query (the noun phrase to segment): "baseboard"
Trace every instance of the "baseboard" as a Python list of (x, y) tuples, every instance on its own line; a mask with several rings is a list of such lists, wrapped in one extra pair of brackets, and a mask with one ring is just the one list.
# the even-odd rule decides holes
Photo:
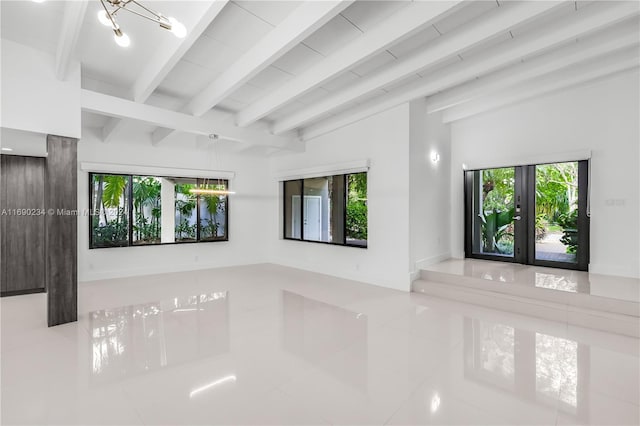
[(220, 264), (188, 264), (164, 266), (158, 265), (152, 267), (136, 268), (121, 270), (115, 270), (84, 273), (79, 278), (79, 282), (88, 282), (112, 279), (169, 273), (186, 272), (229, 267), (246, 266), (265, 263), (269, 263), (266, 261), (256, 261), (252, 262), (240, 262)]
[(10, 291), (4, 291), (0, 292), (0, 297), (9, 297), (13, 296), (31, 294), (38, 293), (42, 293), (46, 292), (46, 288), (37, 288), (35, 289), (22, 290)]
[(450, 252), (445, 252), (447, 253), (442, 253), (438, 255), (426, 258), (421, 259), (415, 262), (414, 269), (411, 273), (411, 283), (420, 277), (420, 270), (426, 267), (449, 259), (452, 257)]
[(399, 278), (387, 278), (374, 277), (360, 272), (336, 271), (328, 272), (326, 266), (310, 264), (289, 263), (285, 261), (279, 261), (271, 259), (268, 263), (272, 264), (305, 271), (317, 273), (343, 279), (355, 281), (377, 286), (400, 291), (407, 292), (411, 292), (411, 278), (410, 274)]
[(636, 268), (628, 266), (614, 266), (595, 263), (590, 263), (589, 268), (589, 272), (595, 274), (616, 276), (620, 277), (640, 279), (640, 271), (636, 266)]

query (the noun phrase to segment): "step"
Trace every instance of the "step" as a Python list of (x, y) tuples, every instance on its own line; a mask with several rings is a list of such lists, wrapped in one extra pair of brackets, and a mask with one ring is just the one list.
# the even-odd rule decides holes
[(412, 291), (533, 316), (640, 338), (640, 280), (593, 274), (585, 272), (470, 259), (460, 260), (455, 259), (434, 264), (422, 270), (419, 279), (413, 282)]

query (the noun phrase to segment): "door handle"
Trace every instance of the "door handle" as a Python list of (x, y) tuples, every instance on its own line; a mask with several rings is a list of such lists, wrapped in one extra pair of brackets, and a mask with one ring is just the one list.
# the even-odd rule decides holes
[(521, 216), (519, 215), (517, 216), (515, 216), (514, 219), (519, 221), (520, 219), (521, 221)]

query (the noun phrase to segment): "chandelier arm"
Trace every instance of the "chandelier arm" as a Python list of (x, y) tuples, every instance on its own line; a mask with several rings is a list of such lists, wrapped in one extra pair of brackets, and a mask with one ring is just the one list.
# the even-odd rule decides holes
[(113, 29), (116, 30), (120, 27), (118, 25), (115, 21), (112, 15), (107, 8), (107, 7), (104, 2), (104, 0), (100, 0), (101, 3), (108, 17), (112, 24)]
[(158, 24), (170, 25), (171, 24), (167, 21), (163, 20), (159, 17), (151, 17), (139, 12), (132, 9), (126, 8), (122, 8), (122, 10), (129, 12)]
[(135, 0), (130, 0), (131, 4), (132, 3), (156, 17), (157, 22), (162, 22), (169, 23), (168, 19), (163, 15), (162, 14), (139, 3)]
[(122, 6), (115, 6), (115, 10), (112, 12), (111, 13), (112, 16), (115, 16), (117, 12), (125, 8)]

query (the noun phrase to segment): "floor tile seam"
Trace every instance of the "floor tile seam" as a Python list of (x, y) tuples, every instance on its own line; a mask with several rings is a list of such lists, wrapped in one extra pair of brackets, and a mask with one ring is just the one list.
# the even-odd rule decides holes
[[(488, 411), (481, 406), (469, 401), (463, 400), (459, 398), (454, 398), (455, 400), (482, 412), (487, 413), (492, 413), (492, 411)], [(560, 411), (559, 406), (559, 402), (557, 399), (553, 405), (552, 403), (553, 408), (549, 408), (552, 406), (547, 406), (550, 411), (552, 411), (552, 416), (556, 421)], [(547, 423), (524, 423), (521, 425), (538, 426), (543, 426)], [(532, 402), (537, 403), (537, 400), (533, 401), (528, 401), (525, 399), (516, 396), (516, 399), (521, 402), (528, 403)], [(505, 424), (513, 424), (509, 423), (510, 419), (502, 416), (500, 413), (500, 419), (505, 421), (504, 425)], [(540, 412), (539, 404), (536, 404), (533, 408)]]
[(144, 415), (140, 412), (137, 406), (132, 402), (134, 401), (133, 397), (130, 393), (122, 384), (118, 384), (118, 387), (122, 393), (125, 399), (125, 403), (127, 407), (131, 409), (141, 424), (147, 426), (149, 426), (153, 423), (148, 423), (145, 419)]
[[(331, 421), (325, 418), (315, 411), (314, 413), (311, 413), (313, 416), (318, 418), (323, 422), (321, 423), (316, 423), (304, 424), (307, 425), (320, 426), (321, 424), (328, 425), (333, 425), (335, 424)], [(280, 389), (275, 388), (267, 392), (273, 392), (278, 393), (285, 397), (286, 401), (287, 402), (294, 403), (297, 401), (287, 393)], [(305, 409), (305, 413), (309, 413), (306, 411)]]
[(396, 315), (395, 314), (391, 317), (381, 322), (374, 325), (378, 331), (382, 328), (386, 327), (392, 322), (397, 320), (406, 315), (410, 313), (413, 308), (413, 306), (409, 306), (406, 310), (401, 312)]
[(300, 373), (288, 378), (281, 383), (275, 385), (274, 389), (284, 393), (291, 398), (296, 396), (292, 395), (285, 390), (284, 387), (298, 380), (303, 380), (317, 373), (322, 373), (323, 371), (309, 362), (305, 360), (305, 365), (304, 369)]
[[(438, 376), (438, 371), (430, 371), (429, 373), (423, 376), (413, 388), (410, 392), (406, 399), (399, 403), (399, 405), (395, 411), (385, 420), (384, 425), (387, 425), (392, 418), (403, 408), (406, 403), (410, 401), (417, 392), (431, 379)], [(448, 353), (452, 353), (463, 343), (458, 342), (451, 348)], [(388, 371), (386, 372), (396, 373), (396, 371)]]
[(640, 402), (634, 402), (622, 399), (620, 397), (604, 393), (598, 390), (589, 390), (588, 393), (592, 393), (598, 395), (603, 396), (616, 401), (617, 402), (627, 404), (635, 407), (639, 409), (640, 409)]
[(438, 373), (432, 372), (421, 379), (414, 387), (407, 397), (407, 398), (400, 402), (398, 407), (391, 416), (386, 419), (384, 423), (386, 426), (389, 422), (416, 394), (423, 386), (427, 384), (427, 381), (437, 376)]
[[(17, 351), (23, 351), (29, 348), (36, 347), (40, 345), (45, 345), (50, 347), (50, 344), (42, 342), (42, 340), (31, 340), (20, 344), (16, 345), (18, 346), (6, 348), (6, 343), (2, 344), (2, 354), (11, 353)], [(59, 338), (68, 341), (65, 343), (77, 343), (70, 337), (62, 336), (58, 336)], [(92, 337), (89, 333), (88, 337)], [(85, 332), (88, 332), (85, 328)]]
[[(296, 395), (291, 394), (281, 387), (297, 379), (295, 379), (289, 379), (288, 381), (277, 386), (273, 389), (268, 392), (275, 391), (282, 393), (289, 401), (295, 403), (300, 403), (304, 406), (304, 401), (299, 400)], [(328, 425), (335, 425), (336, 423), (317, 412), (317, 410), (314, 410), (313, 415), (318, 417)], [(303, 376), (298, 376), (301, 377)]]

